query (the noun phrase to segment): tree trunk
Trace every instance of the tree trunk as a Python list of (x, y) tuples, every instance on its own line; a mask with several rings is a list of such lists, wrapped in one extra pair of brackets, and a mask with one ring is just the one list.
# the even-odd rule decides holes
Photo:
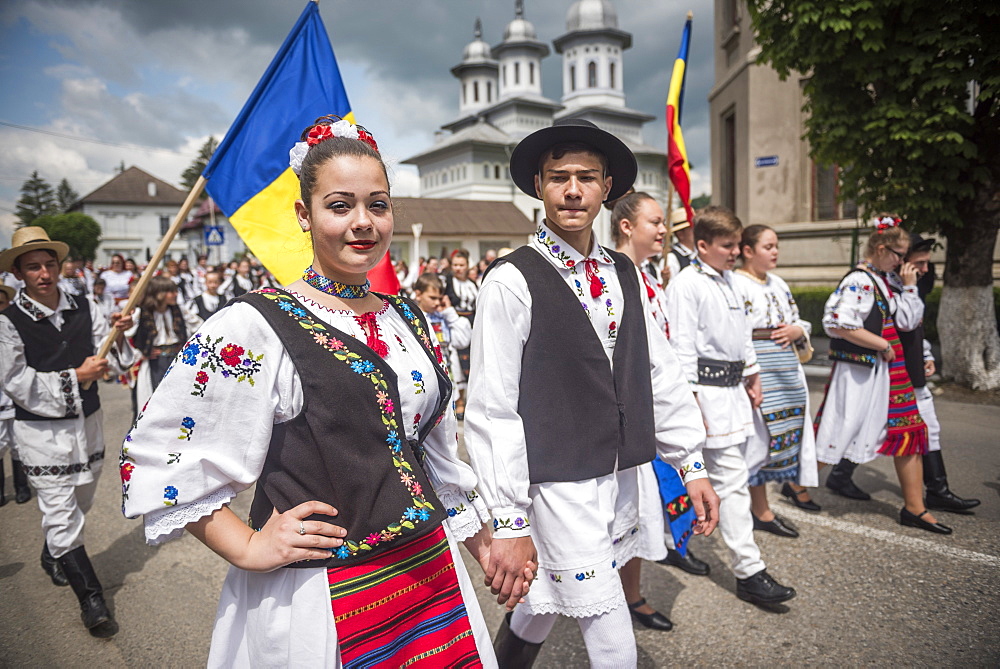
[(961, 227), (949, 223), (941, 226), (948, 240), (944, 281), (937, 323), (942, 349), (942, 376), (976, 390), (1000, 389), (1000, 338), (997, 331), (993, 294), (992, 266), (1000, 218), (1000, 194), (993, 181), (989, 187), (981, 189), (963, 212)]

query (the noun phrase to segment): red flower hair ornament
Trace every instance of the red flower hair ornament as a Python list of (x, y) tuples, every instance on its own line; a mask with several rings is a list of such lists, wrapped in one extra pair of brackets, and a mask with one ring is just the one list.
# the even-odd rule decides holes
[(878, 234), (882, 234), (886, 230), (890, 228), (899, 226), (903, 220), (899, 217), (883, 216), (874, 218), (873, 224), (876, 228)]
[(300, 141), (295, 144), (289, 152), (289, 164), (295, 174), (299, 176), (303, 161), (310, 148), (328, 139), (336, 137), (342, 137), (359, 140), (367, 144), (378, 153), (378, 146), (372, 134), (362, 126), (353, 124), (339, 117), (331, 115), (317, 119), (316, 123), (304, 132)]

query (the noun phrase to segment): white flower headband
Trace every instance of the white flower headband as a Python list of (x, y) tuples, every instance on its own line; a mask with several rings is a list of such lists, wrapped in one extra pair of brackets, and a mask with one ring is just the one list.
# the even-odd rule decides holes
[(877, 232), (880, 234), (890, 228), (899, 226), (902, 222), (902, 218), (887, 216), (880, 217), (877, 217), (873, 220), (872, 225), (877, 228)]
[(289, 165), (295, 174), (299, 175), (305, 157), (311, 147), (327, 139), (335, 137), (342, 137), (359, 140), (368, 144), (378, 153), (378, 147), (373, 137), (363, 126), (355, 125), (343, 119), (330, 123), (318, 123), (310, 128), (304, 141), (296, 142), (289, 152)]

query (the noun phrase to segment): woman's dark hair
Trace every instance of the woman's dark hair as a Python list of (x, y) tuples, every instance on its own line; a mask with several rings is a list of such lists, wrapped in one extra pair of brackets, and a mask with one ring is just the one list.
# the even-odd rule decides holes
[[(389, 179), (385, 164), (380, 155), (373, 147), (364, 141), (345, 137), (334, 137), (324, 140), (310, 147), (305, 156), (299, 173), (300, 187), (300, 196), (308, 210), (311, 206), (311, 196), (316, 184), (318, 168), (333, 158), (343, 156), (366, 157), (376, 160), (380, 166), (385, 176), (388, 190)], [(305, 141), (310, 131), (317, 125), (328, 125), (333, 123), (329, 117), (322, 117), (302, 132), (301, 141)]]
[(616, 246), (624, 241), (624, 237), (621, 228), (621, 221), (625, 219), (634, 220), (638, 213), (643, 201), (648, 200), (656, 200), (649, 193), (639, 191), (630, 193), (616, 200), (613, 207), (611, 217), (611, 236)]
[(755, 248), (761, 236), (764, 232), (769, 230), (773, 232), (773, 228), (762, 224), (753, 224), (743, 229), (740, 245), (741, 255), (743, 247)]

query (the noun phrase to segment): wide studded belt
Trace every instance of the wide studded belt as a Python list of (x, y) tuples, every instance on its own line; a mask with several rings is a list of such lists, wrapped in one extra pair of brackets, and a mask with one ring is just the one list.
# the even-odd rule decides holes
[(742, 380), (744, 367), (744, 361), (726, 361), (709, 359), (698, 357), (698, 384), (725, 387), (737, 386)]

